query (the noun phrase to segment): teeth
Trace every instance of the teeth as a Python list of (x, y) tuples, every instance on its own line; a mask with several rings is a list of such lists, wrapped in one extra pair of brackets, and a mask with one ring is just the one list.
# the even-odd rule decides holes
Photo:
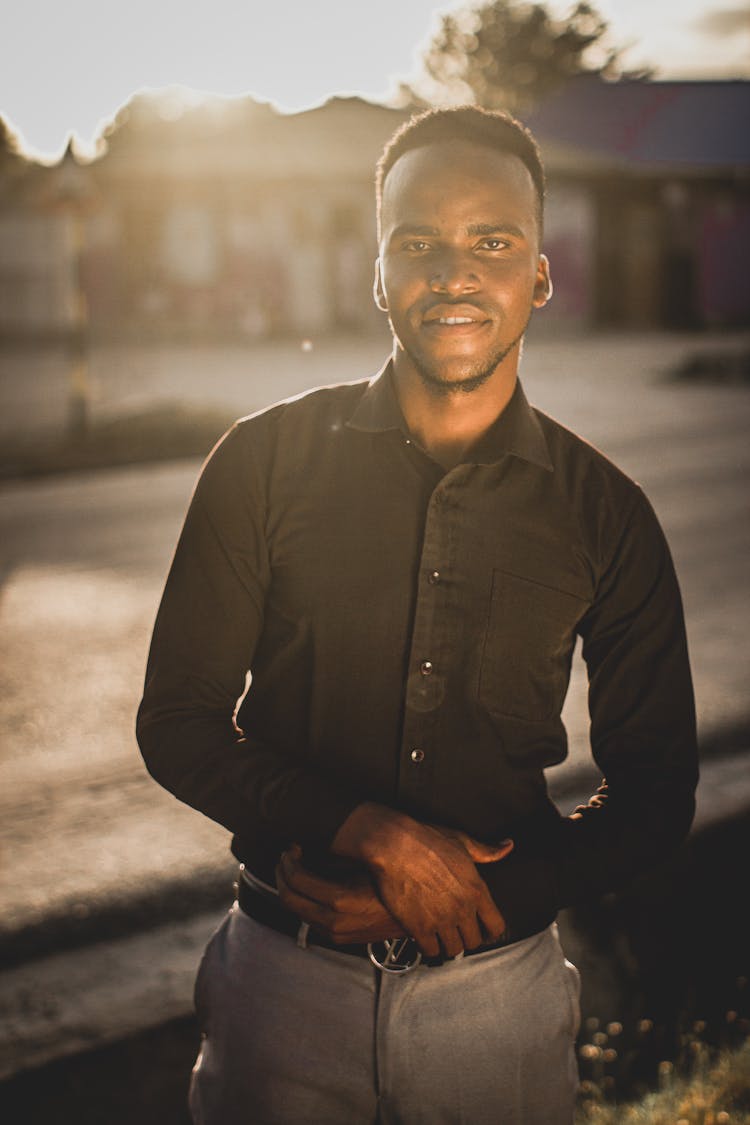
[(442, 324), (452, 325), (473, 323), (473, 318), (456, 316), (458, 317), (439, 317), (439, 323)]

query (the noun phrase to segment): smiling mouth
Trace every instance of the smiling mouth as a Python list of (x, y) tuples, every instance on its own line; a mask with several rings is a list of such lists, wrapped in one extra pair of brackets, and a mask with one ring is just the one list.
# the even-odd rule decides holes
[(480, 327), (488, 323), (488, 317), (481, 310), (464, 306), (465, 311), (456, 310), (451, 312), (444, 304), (441, 311), (439, 306), (430, 310), (423, 318), (423, 325), (428, 328), (438, 328), (467, 329)]
[(423, 320), (423, 327), (432, 330), (448, 330), (456, 332), (467, 332), (481, 328), (487, 325), (489, 322), (487, 318), (483, 318), (462, 316), (441, 316)]

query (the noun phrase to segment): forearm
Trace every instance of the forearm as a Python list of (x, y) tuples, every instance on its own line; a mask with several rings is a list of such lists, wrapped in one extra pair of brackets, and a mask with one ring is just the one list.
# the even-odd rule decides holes
[(188, 703), (167, 713), (152, 704), (148, 690), (138, 714), (137, 734), (144, 760), (152, 777), (181, 800), (225, 826), (235, 834), (327, 847), (343, 822), (360, 799), (344, 785), (271, 746), (238, 732), (229, 717), (189, 712)]
[(566, 817), (551, 818), (543, 824), (535, 824), (529, 832), (518, 831), (514, 852), (504, 861), (480, 866), (479, 871), (506, 920), (511, 936), (534, 932), (552, 920), (560, 909), (600, 898), (606, 892), (619, 890), (635, 877), (664, 863), (687, 835), (694, 810), (694, 776), (691, 770), (661, 775), (660, 780), (634, 777), (630, 793), (614, 783), (593, 796), (591, 803)]

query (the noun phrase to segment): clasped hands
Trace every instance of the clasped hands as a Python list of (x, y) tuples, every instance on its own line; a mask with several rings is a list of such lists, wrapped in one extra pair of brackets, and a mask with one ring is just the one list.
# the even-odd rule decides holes
[(499, 861), (510, 853), (514, 843), (509, 839), (489, 846), (457, 830), (425, 824), (385, 806), (369, 803), (358, 806), (341, 826), (331, 846), (331, 854), (359, 861), (361, 873), (344, 882), (316, 874), (306, 868), (301, 847), (295, 844), (283, 853), (276, 874), (281, 903), (336, 944), (375, 942), (395, 937), (412, 936), (424, 955), (454, 957), (464, 951), (500, 940), (506, 925), (475, 865)]

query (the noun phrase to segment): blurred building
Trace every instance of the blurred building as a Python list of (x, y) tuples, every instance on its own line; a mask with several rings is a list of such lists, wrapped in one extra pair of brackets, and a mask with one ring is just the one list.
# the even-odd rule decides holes
[[(135, 97), (106, 132), (103, 156), (89, 164), (78, 163), (70, 147), (58, 165), (50, 168), (8, 158), (0, 161), (0, 333), (6, 336), (56, 334), (80, 322), (82, 302), (89, 332), (151, 338), (308, 335), (345, 329), (365, 331), (379, 319), (370, 297), (375, 246), (373, 168), (384, 142), (407, 113), (354, 98), (335, 98), (314, 110), (288, 115), (248, 98), (207, 100), (191, 106), (171, 91)], [(544, 317), (561, 325), (695, 328), (747, 324), (750, 302), (745, 263), (750, 243), (750, 128), (750, 82), (614, 83), (578, 79), (528, 119), (543, 147), (550, 183), (545, 246), (552, 263), (556, 295)]]
[(138, 325), (141, 331), (218, 333), (235, 332), (255, 337), (283, 332), (311, 334), (338, 328), (364, 329), (376, 319), (369, 296), (375, 248), (372, 184), (373, 166), (382, 145), (404, 115), (357, 99), (336, 99), (305, 113), (286, 115), (248, 98), (204, 104), (166, 122), (144, 97), (133, 101), (109, 138), (107, 155), (91, 168), (109, 215), (89, 285), (104, 287), (91, 317), (118, 327)]
[[(0, 151), (0, 329), (20, 335), (64, 331), (75, 321), (75, 289), (74, 264), (76, 259), (74, 220), (65, 208), (65, 188), (58, 181), (74, 163), (70, 151), (55, 170), (27, 162), (9, 149)], [(90, 175), (82, 170), (81, 174), (88, 182)]]
[(628, 327), (696, 328), (750, 325), (750, 276), (746, 267), (750, 250), (750, 82), (603, 82), (593, 77), (577, 78), (527, 119), (545, 151), (551, 182), (547, 249), (559, 284), (555, 298), (572, 303), (571, 314), (594, 324)]

